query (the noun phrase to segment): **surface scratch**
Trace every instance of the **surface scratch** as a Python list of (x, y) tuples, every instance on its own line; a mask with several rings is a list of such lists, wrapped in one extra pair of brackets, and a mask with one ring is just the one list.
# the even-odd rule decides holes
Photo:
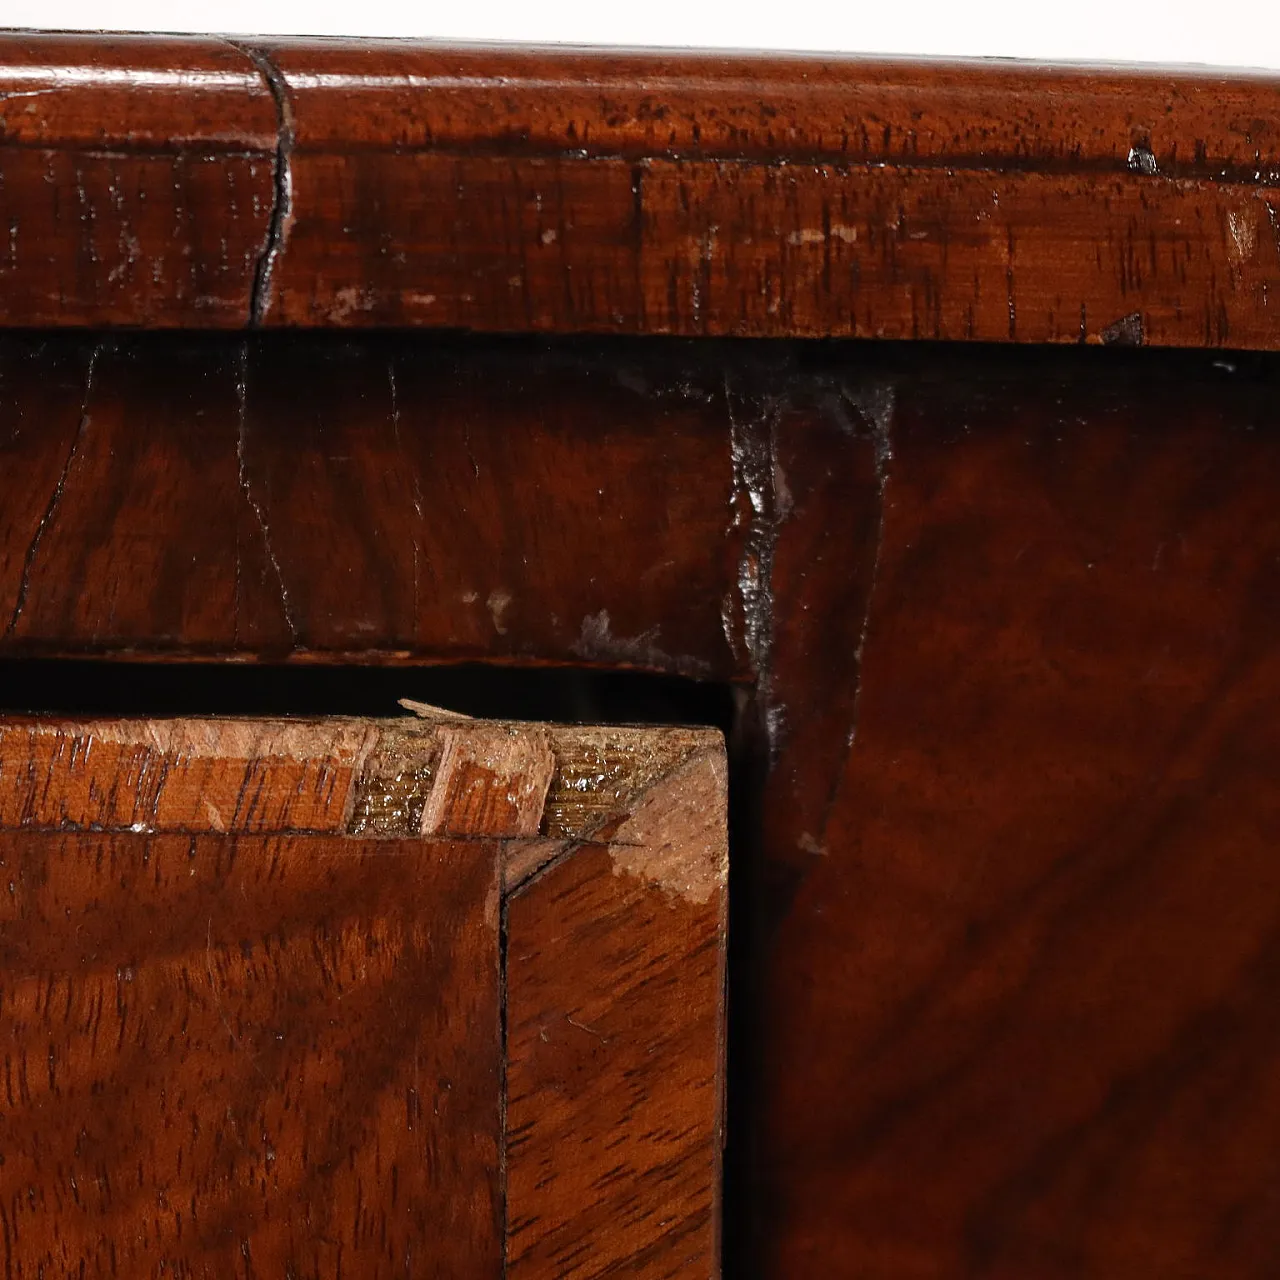
[(282, 609), (291, 638), (296, 646), (298, 641), (298, 632), (282, 570), (273, 547), (265, 514), (253, 492), (247, 462), (247, 432), (248, 428), (247, 407), (248, 357), (247, 344), (241, 343), (237, 376), (238, 418), (237, 453), (238, 476), (240, 489), (254, 515), (262, 537), (264, 550), (277, 582)]
[(255, 267), (250, 299), (248, 323), (250, 327), (261, 327), (272, 305), (274, 274), (286, 244), (293, 217), (292, 154), (295, 137), (295, 126), (292, 100), (285, 78), (261, 49), (229, 41), (236, 49), (253, 62), (274, 102), (277, 115), (277, 143), (273, 163), (273, 202), (263, 243)]

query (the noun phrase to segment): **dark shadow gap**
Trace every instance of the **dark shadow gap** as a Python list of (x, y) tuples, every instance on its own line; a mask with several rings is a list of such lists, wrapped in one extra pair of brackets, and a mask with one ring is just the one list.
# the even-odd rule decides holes
[(637, 723), (708, 725), (729, 733), (734, 717), (734, 697), (730, 686), (642, 672), (570, 668), (516, 668), (466, 664), (440, 667), (378, 667), (184, 663), (143, 664), (61, 659), (0, 660), (0, 712), (54, 714), (81, 717), (211, 715), (260, 716), (348, 716), (393, 717), (404, 714), (397, 701), (405, 697), (476, 717), (578, 723)]

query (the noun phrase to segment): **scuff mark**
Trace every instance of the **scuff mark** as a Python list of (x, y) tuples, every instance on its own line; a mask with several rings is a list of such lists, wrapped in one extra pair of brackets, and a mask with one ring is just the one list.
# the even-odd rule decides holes
[(78, 425), (51, 496), (26, 552), (14, 607), (5, 631), (6, 636), (13, 635), (28, 599), (32, 573), (41, 543), (58, 510), (70, 472), (88, 428), (89, 420), (89, 408), (98, 358), (102, 349), (101, 344), (95, 344), (88, 359)]
[(1243, 265), (1253, 257), (1256, 248), (1257, 232), (1253, 218), (1249, 212), (1232, 210), (1228, 212), (1227, 219), (1230, 241), (1228, 248), (1229, 256), (1237, 267)]
[(816, 228), (803, 228), (789, 233), (786, 238), (788, 245), (801, 246), (825, 243), (832, 238), (847, 244), (857, 243), (858, 237), (858, 230), (856, 226), (841, 224), (832, 224), (828, 229)]
[[(727, 372), (723, 384), (729, 428), (732, 477), (729, 532), (745, 530), (737, 576), (737, 601), (728, 596), (721, 604), (722, 629), (732, 650), (738, 651), (739, 643), (735, 633), (735, 605), (741, 609), (742, 629), (741, 642), (756, 675), (771, 760), (776, 757), (785, 721), (785, 708), (773, 701), (771, 663), (774, 633), (774, 608), (772, 578), (779, 523), (778, 482), (779, 476), (776, 433), (780, 405), (772, 398), (757, 398), (755, 414), (745, 418), (735, 410), (735, 401), (745, 401), (748, 397), (734, 390)], [(787, 510), (792, 500), (787, 489)]]
[(263, 541), (265, 554), (276, 578), (284, 617), (294, 646), (298, 647), (298, 630), (280, 564), (274, 550), (264, 512), (253, 493), (247, 462), (247, 403), (248, 343), (240, 343), (237, 379), (238, 415), (237, 458), (239, 487), (257, 522)]
[(1149, 145), (1145, 143), (1138, 143), (1130, 148), (1127, 159), (1128, 168), (1132, 171), (1148, 176), (1156, 176), (1159, 172), (1159, 167), (1155, 156)]
[(846, 385), (841, 388), (841, 399), (855, 411), (864, 427), (844, 417), (843, 424), (847, 433), (857, 435), (863, 430), (869, 431), (873, 444), (877, 476), (882, 498), (888, 463), (893, 458), (891, 430), (896, 401), (895, 387), (890, 383), (859, 385), (851, 389)]
[(609, 845), (614, 875), (628, 875), (647, 881), (673, 896), (693, 903), (704, 904), (726, 886), (728, 866), (726, 820), (727, 764), (722, 750), (699, 754), (670, 773), (642, 796), (628, 816), (620, 823)]
[(576, 1020), (573, 1016), (566, 1013), (564, 1018), (568, 1024), (581, 1031), (597, 1038), (603, 1043), (608, 1044), (611, 1038), (605, 1035), (596, 1028), (580, 1021)]
[(205, 798), (202, 801), (206, 817), (212, 830), (219, 833), (225, 834), (227, 830), (227, 825), (220, 810), (209, 800)]
[(379, 297), (371, 290), (355, 286), (346, 286), (335, 291), (332, 302), (326, 308), (325, 315), (329, 324), (342, 324), (354, 313), (372, 311), (377, 305)]
[(1264, 201), (1278, 254), (1280, 252), (1280, 213), (1270, 201)]
[(706, 676), (712, 668), (708, 662), (689, 656), (679, 656), (664, 652), (657, 643), (661, 628), (656, 625), (633, 637), (617, 636), (612, 633), (610, 614), (606, 608), (583, 619), (579, 637), (570, 647), (571, 653), (592, 661), (621, 662), (647, 669), (667, 671), (690, 676)]
[(253, 62), (274, 102), (277, 115), (277, 144), (273, 164), (273, 202), (262, 247), (256, 262), (250, 300), (249, 327), (261, 327), (272, 305), (275, 268), (286, 245), (293, 218), (292, 177), (292, 155), (296, 134), (293, 104), (285, 78), (262, 49), (228, 41), (241, 53)]

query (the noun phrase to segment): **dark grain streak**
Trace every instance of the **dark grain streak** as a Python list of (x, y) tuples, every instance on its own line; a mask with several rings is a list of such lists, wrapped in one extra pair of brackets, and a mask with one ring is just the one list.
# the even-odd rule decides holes
[(18, 625), (29, 596), (31, 577), (42, 539), (55, 516), (62, 499), (67, 479), (89, 423), (89, 408), (93, 387), (93, 380), (100, 347), (95, 344), (90, 353), (86, 369), (79, 422), (47, 506), (27, 549), (13, 610), (5, 631), (5, 636), (11, 636)]

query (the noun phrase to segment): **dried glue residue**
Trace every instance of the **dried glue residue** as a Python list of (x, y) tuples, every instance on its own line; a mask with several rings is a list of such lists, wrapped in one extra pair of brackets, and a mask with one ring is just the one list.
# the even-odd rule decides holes
[(685, 900), (702, 904), (725, 886), (727, 875), (727, 769), (722, 751), (701, 753), (650, 789), (617, 830), (609, 849), (615, 875), (633, 875)]
[(544, 833), (551, 837), (587, 837), (614, 816), (625, 811), (631, 798), (637, 795), (707, 743), (708, 734), (704, 731), (662, 730), (622, 727), (601, 729), (557, 729), (553, 737), (557, 764), (545, 803)]

